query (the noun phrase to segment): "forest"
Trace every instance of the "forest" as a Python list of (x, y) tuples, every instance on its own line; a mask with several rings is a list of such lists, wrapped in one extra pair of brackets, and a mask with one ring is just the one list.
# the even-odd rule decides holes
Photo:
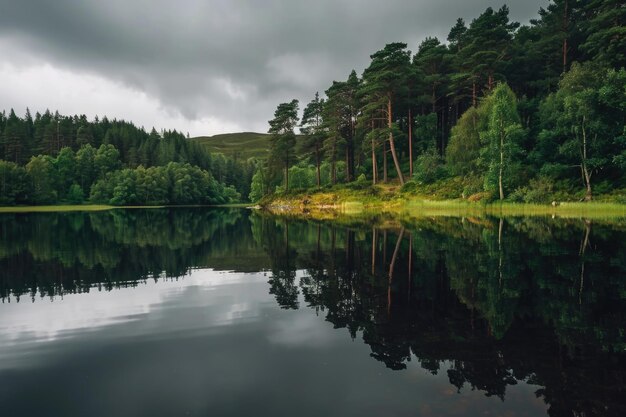
[(158, 133), (154, 128), (149, 133), (127, 121), (96, 118), (90, 122), (85, 115), (69, 117), (47, 111), (43, 114), (37, 113), (33, 117), (28, 109), (24, 117), (18, 117), (14, 111), (0, 113), (0, 205), (80, 204), (86, 202), (120, 205), (151, 205), (218, 204), (237, 202), (249, 194), (250, 181), (254, 170), (254, 161), (241, 161), (210, 153), (201, 145), (189, 140), (181, 132), (164, 130)]
[(626, 7), (622, 0), (552, 0), (527, 26), (510, 20), (508, 7), (489, 8), (468, 23), (458, 18), (445, 40), (428, 36), (413, 54), (404, 43), (392, 43), (371, 55), (371, 62), (360, 76), (353, 70), (345, 81), (336, 81), (322, 94), (316, 93), (300, 115), (298, 100), (279, 104), (270, 123), (271, 144), (268, 160), (254, 173), (250, 198), (253, 202), (264, 196), (296, 189), (341, 188), (338, 184), (353, 183), (362, 186), (390, 183), (416, 193), (426, 184), (433, 190), (445, 189), (448, 196), (476, 201), (510, 200), (515, 202), (588, 201), (598, 196), (625, 203), (626, 169)]
[(390, 183), (404, 193), (481, 201), (505, 200), (528, 203), (601, 200), (626, 203), (626, 8), (621, 0), (553, 0), (526, 26), (510, 20), (508, 7), (488, 8), (468, 24), (459, 17), (445, 40), (427, 36), (414, 54), (403, 42), (392, 43), (371, 55), (371, 62), (360, 76), (353, 70), (344, 81), (334, 81), (323, 94), (317, 93), (301, 112), (298, 99), (279, 104), (269, 125), (270, 140), (267, 157), (244, 160), (211, 153), (178, 131), (147, 131), (125, 121), (62, 115), (48, 111), (20, 117), (12, 110), (0, 112), (0, 205), (80, 204), (84, 202), (124, 205), (218, 204), (241, 201), (257, 201), (269, 195), (289, 191), (349, 187), (361, 189)]

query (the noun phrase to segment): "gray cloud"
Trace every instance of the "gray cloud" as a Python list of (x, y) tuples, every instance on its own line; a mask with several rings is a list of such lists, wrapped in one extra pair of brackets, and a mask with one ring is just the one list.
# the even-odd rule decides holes
[[(444, 38), (458, 16), (469, 21), (489, 6), (500, 7), (503, 1), (481, 0), (341, 0), (296, 1), (292, 0), (215, 0), (209, 1), (191, 0), (176, 2), (161, 0), (110, 0), (105, 2), (77, 0), (0, 0), (0, 43), (10, 46), (3, 59), (18, 67), (45, 63), (77, 74), (86, 73), (99, 75), (155, 97), (168, 112), (180, 113), (188, 120), (210, 117), (251, 130), (264, 129), (277, 103), (293, 98), (308, 101), (316, 91), (323, 91), (335, 79), (345, 79), (353, 67), (359, 74), (367, 64), (370, 54), (392, 41), (405, 41), (413, 51), (425, 36), (437, 36)], [(547, 4), (547, 0), (509, 0), (512, 18), (524, 22), (536, 15), (538, 8)], [(12, 103), (4, 103), (0, 93), (0, 107), (11, 107)]]

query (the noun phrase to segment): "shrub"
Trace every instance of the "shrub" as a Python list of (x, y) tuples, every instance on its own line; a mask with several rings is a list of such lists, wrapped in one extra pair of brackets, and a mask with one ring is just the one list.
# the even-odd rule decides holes
[(429, 150), (419, 156), (416, 161), (414, 178), (419, 182), (426, 184), (430, 184), (447, 177), (447, 172), (442, 159), (435, 150)]
[(554, 184), (549, 178), (541, 177), (531, 180), (527, 186), (519, 187), (509, 196), (509, 200), (516, 202), (533, 203), (548, 203), (554, 199)]
[(401, 187), (400, 192), (403, 193), (415, 193), (418, 189), (418, 183), (412, 180), (407, 182)]
[(79, 204), (83, 202), (85, 197), (84, 198), (84, 193), (81, 186), (77, 184), (72, 184), (69, 189), (68, 194), (68, 201), (73, 204)]

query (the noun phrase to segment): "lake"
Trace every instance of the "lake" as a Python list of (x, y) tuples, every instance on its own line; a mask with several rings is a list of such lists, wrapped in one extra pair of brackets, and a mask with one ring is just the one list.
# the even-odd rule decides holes
[(382, 216), (340, 218), (324, 222), (266, 215), (242, 209), (118, 209), (98, 212), (0, 214), (0, 409), (5, 416), (413, 416), (626, 416), (626, 221), (519, 217), (425, 217), (404, 221)]

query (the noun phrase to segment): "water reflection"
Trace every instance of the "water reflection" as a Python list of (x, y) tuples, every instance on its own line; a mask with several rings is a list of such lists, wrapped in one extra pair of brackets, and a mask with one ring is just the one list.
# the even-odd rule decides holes
[(265, 262), (265, 256), (259, 253), (249, 233), (249, 223), (242, 210), (204, 210), (196, 209), (174, 210), (155, 209), (151, 210), (113, 210), (104, 212), (78, 213), (0, 214), (0, 297), (6, 302), (28, 296), (34, 300), (37, 296), (54, 298), (65, 294), (88, 292), (92, 289), (105, 290), (133, 286), (158, 277), (176, 278), (186, 275), (191, 268), (208, 267), (238, 271), (254, 271)]
[[(21, 311), (4, 309), (0, 330), (6, 334), (24, 333), (10, 324), (23, 322), (26, 311), (41, 304), (23, 301), (50, 300), (76, 306), (68, 297), (76, 297), (89, 306), (100, 291), (132, 287), (155, 280), (160, 284), (138, 288), (145, 302), (124, 302), (124, 291), (109, 293), (105, 305), (123, 305), (112, 315), (97, 312), (63, 329), (82, 329), (96, 325), (113, 327), (120, 322), (145, 322), (149, 306), (158, 305), (163, 317), (164, 294), (215, 288), (218, 271), (252, 272), (248, 274), (223, 273), (223, 278), (238, 276), (237, 284), (216, 303), (185, 297), (184, 305), (195, 304), (194, 313), (174, 326), (181, 335), (204, 334), (216, 323), (203, 318), (219, 303), (225, 313), (214, 315), (226, 325), (245, 319), (273, 328), (256, 336), (289, 349), (309, 352), (336, 346), (337, 331), (331, 336), (309, 320), (318, 315), (337, 329), (346, 329), (352, 340), (361, 340), (372, 358), (389, 369), (412, 373), (417, 368), (439, 381), (442, 377), (453, 391), (468, 396), (473, 390), (512, 403), (520, 386), (529, 387), (547, 405), (549, 416), (614, 416), (626, 414), (626, 333), (626, 228), (623, 223), (539, 218), (427, 218), (401, 222), (393, 219), (373, 218), (331, 223), (307, 222), (231, 210), (180, 209), (176, 210), (120, 210), (98, 213), (0, 215), (0, 295), (3, 301), (25, 305)], [(267, 317), (279, 317), (267, 303), (269, 299), (292, 319), (268, 322)], [(128, 334), (158, 334), (160, 339), (168, 339), (162, 327), (152, 327), (149, 332)], [(172, 299), (172, 317), (180, 314), (181, 298)], [(43, 329), (52, 326), (33, 318), (30, 330)], [(69, 311), (56, 314), (71, 318)], [(212, 268), (206, 274), (198, 268)], [(256, 295), (245, 291), (255, 287)], [(522, 416), (523, 406), (515, 409)]]
[[(471, 219), (449, 218), (429, 219), (365, 229), (360, 225), (340, 227), (292, 222), (282, 219), (259, 219), (263, 245), (272, 258), (274, 272), (269, 282), (279, 304), (287, 308), (297, 307), (297, 293), (301, 290), (307, 304), (325, 317), (334, 327), (347, 329), (353, 338), (362, 331), (362, 340), (371, 348), (371, 356), (394, 370), (404, 369), (412, 358), (433, 375), (445, 370), (451, 384), (459, 390), (470, 387), (504, 399), (508, 388), (522, 381), (544, 386), (536, 392), (550, 405), (551, 415), (624, 415), (625, 373), (626, 252), (623, 225), (597, 224), (583, 220), (570, 221), (546, 219)], [(295, 269), (306, 268), (307, 276), (298, 283), (293, 280)]]

